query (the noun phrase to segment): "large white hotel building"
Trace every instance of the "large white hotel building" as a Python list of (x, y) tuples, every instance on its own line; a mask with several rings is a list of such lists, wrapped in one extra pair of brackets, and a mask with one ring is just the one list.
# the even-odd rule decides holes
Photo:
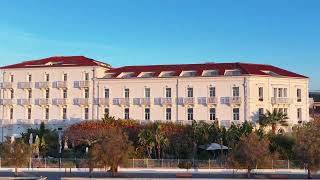
[(308, 77), (269, 65), (240, 63), (216, 63), (194, 64), (165, 65), (127, 66), (115, 68), (105, 63), (81, 56), (58, 56), (37, 60), (27, 61), (17, 64), (1, 67), (1, 97), (0, 102), (1, 134), (5, 136), (17, 135), (28, 128), (38, 125), (42, 122), (53, 128), (64, 128), (71, 124), (86, 120), (92, 120), (101, 119), (106, 113), (117, 118), (145, 121), (157, 121), (187, 123), (192, 120), (212, 122), (217, 120), (220, 125), (228, 127), (233, 123), (240, 123), (246, 120), (256, 122), (262, 113), (276, 108), (288, 114), (290, 126), (309, 119), (308, 90)]

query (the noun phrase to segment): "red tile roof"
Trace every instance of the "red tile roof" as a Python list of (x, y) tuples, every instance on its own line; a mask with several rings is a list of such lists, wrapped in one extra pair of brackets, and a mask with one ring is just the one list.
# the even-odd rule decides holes
[(112, 77), (117, 77), (120, 73), (125, 72), (132, 72), (134, 73), (133, 77), (137, 77), (141, 72), (155, 72), (154, 76), (156, 77), (163, 71), (175, 71), (175, 76), (179, 76), (182, 71), (197, 71), (197, 76), (201, 76), (202, 72), (205, 70), (218, 70), (220, 76), (224, 74), (226, 70), (232, 70), (236, 69), (240, 70), (242, 75), (265, 75), (269, 76), (271, 75), (265, 72), (272, 72), (278, 74), (279, 76), (292, 77), (304, 78), (308, 78), (308, 77), (276, 67), (271, 65), (259, 64), (237, 63), (207, 63), (203, 64), (187, 64), (165, 65), (159, 65), (137, 66), (125, 66), (111, 69), (106, 72), (110, 73), (114, 73)]
[(93, 59), (88, 58), (84, 56), (53, 56), (55, 57), (51, 57), (38, 60), (25, 61), (21, 63), (6, 66), (0, 67), (0, 69), (4, 69), (21, 68), (34, 68), (53, 67), (67, 67), (86, 66), (95, 66), (110, 67), (110, 65), (102, 62), (97, 61)]

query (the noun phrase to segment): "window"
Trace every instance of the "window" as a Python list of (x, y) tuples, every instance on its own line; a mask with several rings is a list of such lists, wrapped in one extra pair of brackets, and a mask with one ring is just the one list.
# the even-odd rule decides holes
[(129, 108), (125, 108), (124, 111), (124, 119), (128, 120), (130, 118), (129, 113)]
[(258, 112), (259, 120), (261, 119), (262, 115), (264, 115), (264, 109), (263, 108), (259, 108)]
[(165, 91), (166, 95), (166, 98), (171, 98), (171, 88), (166, 88), (166, 93)]
[(275, 99), (277, 96), (277, 88), (273, 88), (273, 92), (274, 94), (273, 95)]
[(187, 97), (193, 97), (193, 88), (187, 88)]
[(302, 100), (302, 96), (301, 89), (297, 89), (297, 102), (301, 102)]
[(109, 89), (106, 88), (104, 91), (104, 96), (105, 98), (109, 98), (109, 92), (110, 94)]
[(63, 75), (63, 80), (66, 81), (68, 81), (68, 77), (66, 73)]
[(130, 93), (129, 95), (129, 89), (127, 87), (125, 90), (125, 98), (129, 98)]
[(51, 90), (47, 89), (45, 91), (45, 98), (48, 99), (49, 99), (50, 95), (50, 91)]
[(10, 117), (9, 117), (12, 121), (13, 117), (13, 110), (12, 106), (9, 110), (9, 113)]
[(171, 120), (171, 108), (166, 108), (166, 120)]
[(263, 87), (259, 87), (258, 93), (259, 95), (259, 101), (263, 101)]
[(302, 119), (302, 110), (303, 109), (299, 108), (297, 110), (297, 118), (300, 122)]
[(215, 97), (216, 96), (215, 87), (210, 87), (209, 90), (209, 97)]
[(13, 99), (14, 99), (14, 90), (12, 89), (10, 89), (10, 98)]
[(215, 120), (216, 118), (216, 109), (214, 108), (210, 108), (209, 112), (210, 111), (209, 113), (211, 114), (209, 114), (210, 118), (209, 116), (210, 120)]
[(84, 108), (84, 119), (87, 120), (89, 119), (89, 108), (85, 107), (87, 108)]
[(288, 108), (284, 108), (284, 114), (287, 115), (288, 115)]
[(62, 119), (67, 119), (67, 108), (65, 107), (63, 107), (62, 112)]
[(30, 120), (31, 118), (31, 107), (28, 107), (27, 110), (27, 119)]
[(89, 73), (85, 73), (85, 81), (89, 81)]
[(10, 82), (13, 83), (14, 81), (14, 75), (10, 75)]
[(151, 92), (150, 93), (150, 88), (145, 88), (145, 98), (150, 98)]
[(48, 120), (49, 118), (49, 108), (47, 108), (49, 107), (45, 108), (45, 119)]
[(193, 115), (193, 108), (188, 108), (187, 111), (187, 116), (188, 120), (194, 120)]
[(32, 97), (32, 90), (30, 89), (28, 89), (28, 98), (31, 99)]
[(284, 88), (283, 91), (283, 97), (288, 97), (287, 90), (287, 88)]
[(240, 95), (239, 91), (239, 87), (233, 87), (233, 97), (239, 97), (239, 93)]
[(278, 88), (278, 97), (283, 97), (283, 88)]
[(89, 89), (86, 88), (84, 91), (84, 96), (85, 98), (89, 98)]
[(30, 73), (28, 76), (28, 81), (31, 82), (32, 82), (32, 75)]
[(63, 89), (63, 98), (66, 99), (67, 99), (68, 96), (67, 89)]
[(150, 108), (145, 108), (145, 120), (150, 120)]
[(239, 112), (239, 108), (233, 108), (233, 119), (234, 121), (238, 121), (240, 118)]
[(105, 116), (109, 116), (109, 108), (105, 108), (104, 110), (104, 114)]
[(51, 81), (50, 80), (50, 76), (51, 75), (47, 74), (45, 76), (47, 82)]

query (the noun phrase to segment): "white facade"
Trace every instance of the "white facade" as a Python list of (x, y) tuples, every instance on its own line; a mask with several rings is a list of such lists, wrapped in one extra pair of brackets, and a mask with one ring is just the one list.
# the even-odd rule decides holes
[(296, 124), (300, 121), (309, 121), (308, 102), (308, 78), (298, 77), (293, 77), (239, 74), (232, 76), (217, 75), (208, 77), (198, 76), (185, 77), (180, 76), (164, 77), (152, 77), (144, 78), (140, 76), (123, 78), (108, 76), (108, 67), (94, 66), (76, 66), (70, 67), (60, 66), (62, 67), (2, 68), (1, 73), (2, 78), (0, 108), (1, 123), (3, 128), (1, 132), (3, 136), (22, 133), (25, 129), (44, 122), (54, 128), (64, 128), (71, 124), (79, 122), (83, 120), (100, 119), (107, 113), (118, 118), (128, 118), (143, 121), (169, 121), (183, 123), (189, 123), (191, 119), (212, 122), (216, 119), (222, 126), (228, 126), (232, 123), (241, 123), (246, 120), (254, 122), (258, 120), (259, 114), (275, 108), (279, 108), (288, 114), (290, 125)]

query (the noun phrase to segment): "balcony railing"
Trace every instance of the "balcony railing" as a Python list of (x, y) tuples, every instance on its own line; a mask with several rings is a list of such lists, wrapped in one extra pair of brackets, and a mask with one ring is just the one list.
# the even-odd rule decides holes
[(232, 96), (234, 97), (229, 97), (229, 103), (232, 104), (241, 104), (242, 103), (241, 98), (242, 97)]
[(36, 82), (35, 84), (35, 88), (40, 89), (45, 89), (50, 87), (50, 86), (49, 82)]
[(282, 97), (272, 97), (271, 99), (271, 103), (274, 104), (288, 104), (292, 103), (292, 100), (290, 98)]
[(192, 97), (185, 97), (183, 98), (178, 98), (177, 101), (179, 105), (194, 105), (194, 98)]
[(151, 105), (151, 101), (150, 98), (134, 98), (133, 101), (134, 106), (135, 105), (146, 106), (150, 106)]
[(13, 105), (13, 99), (0, 99), (0, 105)]
[(11, 89), (13, 86), (11, 82), (4, 82), (2, 83), (1, 84), (1, 88), (4, 89)]
[(18, 99), (17, 102), (17, 104), (23, 106), (27, 106), (32, 104), (31, 101), (31, 99)]
[(110, 98), (98, 98), (94, 99), (94, 104), (96, 105), (105, 106), (109, 106), (109, 102), (110, 104), (109, 99)]
[(43, 98), (41, 99), (37, 99), (35, 100), (35, 104), (41, 106), (46, 106), (50, 104), (50, 100), (48, 99)]
[(75, 81), (74, 83), (74, 87), (77, 88), (89, 88), (90, 82), (91, 81)]
[(57, 99), (53, 99), (52, 102), (53, 105), (63, 106), (68, 104), (68, 100), (63, 98), (55, 98)]
[(74, 104), (74, 105), (85, 106), (89, 105), (89, 99), (85, 98), (76, 98), (73, 100)]
[(32, 87), (32, 83), (30, 82), (18, 82), (18, 89), (31, 89)]
[(115, 98), (114, 97), (113, 102), (114, 105), (125, 106), (129, 106), (130, 104), (130, 99), (128, 98)]
[(218, 98), (216, 97), (207, 97), (207, 104), (211, 105), (216, 104), (218, 104)]
[(54, 83), (52, 84), (54, 88), (68, 88), (68, 84), (67, 81), (54, 81), (56, 82), (52, 82)]

